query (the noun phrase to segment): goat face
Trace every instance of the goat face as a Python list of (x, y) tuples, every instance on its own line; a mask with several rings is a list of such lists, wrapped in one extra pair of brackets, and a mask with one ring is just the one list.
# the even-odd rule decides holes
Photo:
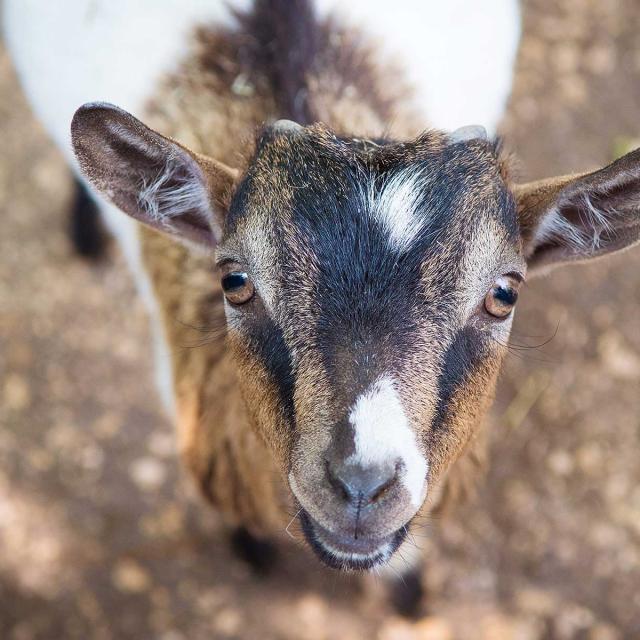
[(429, 492), (470, 441), (488, 405), (509, 334), (513, 307), (527, 266), (529, 274), (554, 264), (588, 259), (631, 246), (640, 240), (639, 192), (640, 151), (633, 152), (597, 172), (507, 187), (494, 146), (481, 138), (431, 132), (408, 144), (341, 139), (319, 126), (278, 125), (267, 130), (258, 142), (256, 154), (238, 185), (238, 173), (213, 159), (200, 156), (152, 131), (130, 115), (108, 104), (82, 106), (72, 121), (73, 144), (82, 169), (96, 187), (129, 215), (185, 242), (216, 253), (225, 292), (229, 344), (236, 361), (251, 422), (273, 452), (290, 484), (308, 540), (325, 563), (342, 568), (367, 568), (386, 560), (402, 540)]
[(526, 267), (521, 256), (515, 203), (502, 179), (493, 145), (482, 139), (453, 145), (443, 134), (430, 133), (409, 144), (382, 144), (337, 138), (321, 127), (282, 131), (280, 127), (262, 135), (254, 161), (233, 199), (217, 255), (228, 294), (226, 308), (229, 337), (249, 389), (244, 397), (262, 436), (280, 453), (308, 540), (326, 562), (338, 567), (365, 568), (385, 560), (404, 538), (407, 526), (423, 504), (430, 484), (438, 479), (471, 438), (491, 394), (511, 323), (511, 299), (499, 310), (484, 303), (487, 295), (513, 299)]

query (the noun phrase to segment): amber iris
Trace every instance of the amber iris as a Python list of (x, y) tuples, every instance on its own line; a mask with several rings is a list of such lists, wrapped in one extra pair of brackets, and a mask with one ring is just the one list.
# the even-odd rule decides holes
[(496, 280), (494, 284), (485, 297), (484, 303), (485, 309), (490, 315), (496, 318), (501, 319), (507, 318), (513, 310), (518, 298), (518, 290), (521, 284), (521, 280), (512, 276), (502, 276)]
[(233, 269), (223, 269), (222, 279), (221, 281), (224, 294), (227, 300), (231, 303), (237, 305), (243, 304), (247, 302), (253, 297), (255, 290), (253, 283), (248, 275), (245, 271)]

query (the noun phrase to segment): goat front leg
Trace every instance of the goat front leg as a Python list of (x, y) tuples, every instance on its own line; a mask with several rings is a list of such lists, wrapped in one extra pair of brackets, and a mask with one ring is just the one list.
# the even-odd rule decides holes
[(219, 442), (219, 448), (213, 447), (210, 439), (202, 438), (194, 450), (183, 451), (183, 458), (201, 493), (210, 504), (220, 512), (229, 528), (231, 548), (237, 557), (248, 564), (256, 575), (263, 576), (268, 574), (277, 561), (276, 547), (261, 531), (261, 514), (254, 512), (256, 505), (262, 503), (252, 499), (252, 488), (246, 484), (242, 473), (243, 465), (237, 460), (232, 442)]
[(247, 563), (257, 576), (265, 576), (269, 574), (277, 562), (277, 550), (275, 546), (269, 539), (256, 536), (244, 527), (238, 527), (232, 532), (231, 539), (232, 549), (239, 559)]
[(196, 403), (187, 403), (182, 399), (178, 424), (182, 459), (201, 494), (220, 514), (231, 532), (230, 541), (234, 552), (254, 569), (257, 574), (265, 574), (274, 564), (276, 557), (275, 547), (269, 540), (266, 534), (280, 528), (286, 516), (286, 510), (282, 511), (283, 500), (278, 492), (279, 476), (264, 446), (249, 428), (238, 421), (231, 433), (222, 430), (216, 421), (203, 419)]

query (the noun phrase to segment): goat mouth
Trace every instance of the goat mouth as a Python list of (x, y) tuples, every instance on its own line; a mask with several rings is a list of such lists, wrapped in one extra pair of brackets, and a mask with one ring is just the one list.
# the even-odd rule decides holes
[(365, 571), (386, 563), (406, 538), (407, 532), (407, 527), (401, 528), (386, 538), (374, 540), (361, 540), (349, 539), (330, 532), (312, 519), (303, 508), (298, 515), (306, 540), (316, 555), (323, 563), (332, 568), (345, 571)]

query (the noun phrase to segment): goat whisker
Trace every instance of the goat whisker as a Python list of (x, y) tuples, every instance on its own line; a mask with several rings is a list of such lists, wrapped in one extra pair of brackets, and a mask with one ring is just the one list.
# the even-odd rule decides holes
[(286, 525), (285, 531), (289, 537), (295, 540), (295, 537), (290, 533), (289, 529), (290, 527), (296, 519), (303, 509), (301, 507), (291, 519), (287, 526)]

